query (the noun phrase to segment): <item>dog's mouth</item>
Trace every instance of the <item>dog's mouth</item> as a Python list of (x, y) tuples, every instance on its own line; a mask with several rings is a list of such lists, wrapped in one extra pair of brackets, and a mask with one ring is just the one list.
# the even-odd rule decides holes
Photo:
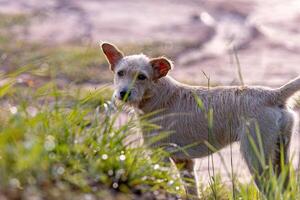
[(125, 103), (129, 103), (133, 100), (129, 97), (125, 97), (127, 96), (124, 97), (121, 97), (117, 95), (114, 95), (114, 98), (119, 102)]
[(115, 100), (118, 100), (115, 102), (122, 104), (126, 104), (126, 105), (135, 107), (135, 106), (139, 105), (139, 100), (135, 99), (128, 97), (130, 98), (121, 98), (117, 96), (114, 96)]
[(118, 100), (120, 102), (127, 103), (131, 101), (131, 98), (127, 96), (123, 97), (121, 97), (117, 95), (115, 95), (114, 98)]
[(113, 97), (119, 105), (120, 104), (125, 104), (129, 106), (136, 107), (139, 105), (143, 98), (143, 95), (142, 97), (136, 94), (138, 93), (134, 90), (130, 90), (132, 91), (125, 93), (127, 94), (120, 94), (122, 93), (118, 90), (115, 90)]

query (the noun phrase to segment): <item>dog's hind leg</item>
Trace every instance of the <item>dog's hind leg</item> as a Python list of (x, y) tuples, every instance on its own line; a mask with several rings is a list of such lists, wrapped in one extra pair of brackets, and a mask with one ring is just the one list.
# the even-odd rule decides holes
[(242, 132), (240, 135), (240, 147), (241, 151), (250, 171), (254, 178), (255, 183), (261, 192), (265, 193), (267, 187), (266, 183), (267, 183), (270, 177), (271, 166), (268, 164), (272, 164), (273, 158), (275, 154), (276, 144), (279, 134), (279, 128), (269, 124), (274, 120), (264, 117), (264, 121), (260, 123), (255, 119), (248, 120), (243, 123), (243, 127), (241, 128)]
[(283, 176), (282, 179), (284, 179), (284, 182), (283, 189), (286, 189), (288, 185), (289, 177), (289, 150), (290, 138), (285, 135), (279, 135), (276, 144), (276, 146), (273, 161), (273, 167), (275, 171), (276, 177)]
[(195, 162), (191, 159), (180, 159), (172, 158), (172, 159), (176, 165), (180, 173), (181, 178), (184, 184), (186, 192), (186, 195), (188, 199), (196, 199), (200, 198), (198, 197), (197, 186), (194, 171), (194, 166)]
[(288, 152), (293, 124), (293, 119), (289, 119), (290, 115), (284, 115), (284, 112), (281, 117), (277, 117), (280, 116), (277, 111), (272, 113), (269, 109), (269, 113), (263, 116), (260, 121), (254, 120), (246, 122), (243, 131), (241, 135), (241, 150), (244, 157), (251, 173), (253, 174), (255, 182), (258, 187), (263, 193), (268, 192), (267, 190), (270, 177), (273, 174), (278, 177), (282, 175), (285, 180), (283, 187), (283, 191), (286, 187), (288, 178), (288, 170), (282, 170), (288, 168)]
[(291, 138), (294, 128), (295, 118), (294, 113), (284, 110), (282, 110), (282, 117), (280, 120), (281, 128), (281, 132), (277, 139), (275, 151), (272, 165), (273, 164), (276, 175), (279, 176), (281, 175), (284, 180), (284, 189), (286, 189), (288, 185), (289, 177), (289, 149)]

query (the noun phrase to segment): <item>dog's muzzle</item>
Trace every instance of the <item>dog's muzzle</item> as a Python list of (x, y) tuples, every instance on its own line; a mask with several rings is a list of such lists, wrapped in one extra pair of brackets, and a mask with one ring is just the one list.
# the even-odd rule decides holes
[(127, 99), (129, 99), (131, 95), (131, 91), (129, 90), (123, 89), (125, 90), (122, 90), (120, 91), (118, 96), (119, 100), (125, 101), (125, 102), (129, 100)]

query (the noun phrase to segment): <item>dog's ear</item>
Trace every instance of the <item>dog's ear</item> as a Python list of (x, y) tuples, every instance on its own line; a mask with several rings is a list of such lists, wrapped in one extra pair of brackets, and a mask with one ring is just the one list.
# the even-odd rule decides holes
[(166, 76), (169, 70), (172, 69), (172, 62), (166, 58), (164, 57), (160, 57), (158, 58), (154, 58), (150, 60), (150, 63), (153, 69), (154, 74), (153, 75), (153, 80), (157, 80), (162, 77)]
[(101, 46), (102, 50), (106, 57), (110, 65), (110, 68), (113, 72), (117, 63), (124, 57), (122, 52), (116, 47), (113, 45), (109, 43), (102, 43)]

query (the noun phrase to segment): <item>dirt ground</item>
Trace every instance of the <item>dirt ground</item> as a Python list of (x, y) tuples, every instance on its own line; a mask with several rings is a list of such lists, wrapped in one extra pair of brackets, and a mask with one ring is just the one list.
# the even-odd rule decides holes
[[(20, 38), (41, 43), (57, 44), (78, 41), (96, 43), (102, 41), (109, 41), (116, 44), (160, 42), (166, 45), (166, 48), (176, 48), (180, 45), (184, 46), (183, 50), (172, 57), (176, 68), (170, 74), (177, 79), (184, 82), (196, 84), (205, 84), (207, 80), (203, 75), (203, 71), (210, 76), (211, 82), (222, 85), (240, 84), (237, 72), (237, 64), (232, 52), (232, 45), (237, 51), (245, 84), (260, 84), (268, 86), (277, 87), (300, 74), (300, 2), (296, 0), (285, 1), (281, 0), (269, 0), (265, 1), (253, 0), (212, 0), (208, 1), (202, 0), (125, 0), (53, 0), (49, 1), (31, 0), (0, 0), (0, 13), (25, 13), (34, 16), (28, 26), (16, 31)], [(233, 155), (233, 167), (240, 180), (249, 181), (250, 176), (246, 166), (240, 155), (238, 144), (234, 144), (232, 149)], [(205, 181), (208, 177), (207, 158), (199, 160), (199, 176)], [(215, 167), (215, 174), (219, 172), (226, 177), (225, 181), (229, 181), (225, 168), (217, 155), (214, 155)], [(230, 147), (220, 152), (225, 159), (227, 167), (230, 171)], [(299, 146), (298, 136), (292, 140), (292, 152), (298, 152)], [(295, 165), (298, 159), (294, 159)]]

